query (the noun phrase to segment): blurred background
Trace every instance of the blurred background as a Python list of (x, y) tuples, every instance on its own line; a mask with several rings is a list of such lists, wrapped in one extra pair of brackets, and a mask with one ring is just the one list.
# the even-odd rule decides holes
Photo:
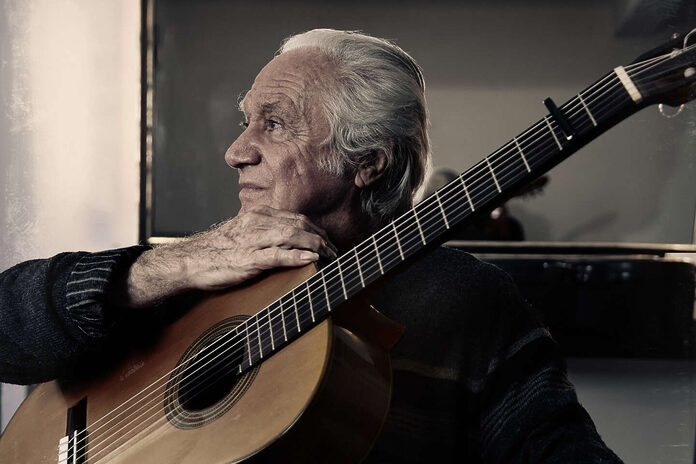
[[(688, 0), (545, 1), (541, 0), (330, 1), (114, 0), (0, 0), (0, 271), (22, 260), (49, 256), (64, 250), (97, 250), (181, 236), (237, 214), (236, 173), (224, 164), (223, 153), (240, 132), (236, 100), (288, 35), (316, 27), (359, 30), (393, 40), (412, 55), (424, 69), (430, 113), (434, 167), (462, 172), (546, 114), (542, 99), (552, 97), (559, 105), (607, 73), (670, 38), (673, 33), (696, 27), (696, 4)], [(521, 232), (509, 237), (489, 223), (463, 237), (477, 240), (477, 246), (457, 243), (504, 267), (516, 278), (527, 298), (548, 317), (568, 355), (571, 377), (606, 442), (627, 462), (693, 463), (696, 408), (696, 374), (693, 363), (693, 250), (696, 203), (696, 104), (668, 120), (653, 106), (625, 121), (552, 171), (539, 183), (489, 216), (493, 223), (512, 219)], [(2, 427), (28, 389), (2, 384)], [(498, 242), (515, 239), (513, 249)]]

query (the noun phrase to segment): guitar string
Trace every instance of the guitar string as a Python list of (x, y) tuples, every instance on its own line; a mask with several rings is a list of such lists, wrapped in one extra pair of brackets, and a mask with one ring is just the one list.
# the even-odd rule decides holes
[[(215, 382), (213, 379), (213, 384)], [(306, 309), (306, 308), (305, 307), (305, 309)]]
[[(255, 329), (254, 329), (252, 330), (257, 330)], [(258, 321), (257, 320), (257, 322), (258, 322)]]
[[(500, 152), (508, 145), (512, 144), (509, 141), (509, 143), (505, 145), (500, 149), (496, 152), (489, 156), (492, 157), (496, 155), (496, 154), (500, 155), (499, 151)], [(614, 76), (610, 73), (603, 79), (598, 82), (598, 84), (599, 84), (610, 78), (614, 78)], [(261, 325), (265, 324), (268, 325), (269, 327), (269, 339), (273, 325), (272, 322), (267, 323), (267, 324), (265, 322), (261, 323)], [(581, 105), (575, 104), (574, 105), (574, 106), (579, 109), (573, 114), (577, 114), (582, 109)], [(520, 138), (525, 135), (527, 134), (525, 133), (535, 129), (534, 125), (532, 128), (531, 128), (527, 131), (519, 136)], [(252, 329), (255, 331), (258, 330), (259, 326), (258, 316), (255, 323), (257, 327), (256, 329)], [(430, 214), (431, 215), (435, 215), (434, 211), (430, 213), (426, 212), (425, 211), (424, 217)], [(350, 252), (343, 254), (342, 257), (348, 256), (350, 259)], [(504, 159), (504, 155), (501, 155), (502, 156), (498, 156), (497, 160), (501, 160)], [(482, 167), (474, 174), (477, 174), (484, 170), (482, 165)], [(445, 199), (446, 195), (442, 195), (441, 200), (447, 201)], [(644, 63), (638, 63), (637, 66), (644, 65)], [(542, 125), (544, 123), (537, 123), (536, 126)], [(656, 58), (652, 61), (656, 61), (660, 59), (659, 58)], [(426, 201), (432, 199), (432, 197), (429, 197), (429, 198), (424, 201)], [(529, 140), (525, 140), (526, 143), (529, 144)], [(243, 341), (241, 340), (236, 343), (240, 343)], [(614, 86), (611, 87), (616, 87), (616, 82)], [(305, 313), (306, 311), (306, 304), (305, 306)], [(263, 339), (259, 341), (260, 342), (264, 341), (263, 340)], [(589, 89), (588, 90), (592, 90), (592, 87)], [(250, 320), (248, 320), (244, 322), (248, 322)], [(474, 189), (473, 190), (472, 188), (472, 194)], [(467, 174), (469, 173), (465, 173), (463, 174)], [(235, 335), (239, 335), (238, 333)], [(596, 89), (595, 92), (593, 93), (596, 93)], [(535, 132), (538, 133), (539, 131)], [(524, 171), (523, 174), (525, 174)], [(477, 202), (478, 204), (478, 199)], [(253, 315), (252, 318), (254, 317)]]
[[(92, 431), (93, 434), (95, 431)], [(94, 425), (94, 424), (93, 423), (93, 425)]]
[[(416, 239), (416, 241), (417, 241), (417, 240)], [(213, 380), (213, 382), (214, 382), (214, 381)], [(207, 388), (207, 387), (206, 386), (206, 388)], [(205, 388), (204, 387), (204, 389), (205, 389)]]
[[(257, 329), (259, 325), (258, 317), (255, 324), (257, 325)], [(269, 332), (269, 336), (271, 334), (270, 330)], [(426, 212), (425, 214), (427, 215), (429, 213)], [(306, 311), (306, 306), (305, 309)], [(444, 198), (444, 195), (443, 196)], [(431, 198), (432, 198), (432, 197), (431, 196)], [(477, 202), (478, 202), (478, 201), (477, 200)], [(345, 256), (345, 255), (344, 254), (344, 256)], [(270, 325), (270, 324), (269, 323), (269, 325)], [(263, 341), (263, 340), (262, 339), (262, 341)]]
[[(258, 329), (259, 324), (258, 317), (255, 323)], [(269, 330), (271, 326), (272, 328), (272, 325), (270, 323), (265, 325), (269, 325), (270, 327), (269, 326)], [(427, 215), (429, 213), (426, 212), (425, 214)], [(269, 336), (270, 336), (270, 330), (269, 331)], [(491, 156), (493, 156), (492, 154)], [(262, 323), (261, 325), (263, 325)], [(255, 328), (254, 330), (256, 330)], [(261, 341), (263, 341), (262, 339)], [(577, 106), (577, 105), (576, 104), (576, 106)], [(499, 149), (499, 151), (500, 151), (500, 150)], [(502, 158), (502, 157), (501, 156), (501, 158)], [(444, 195), (443, 196), (444, 198)], [(431, 198), (432, 198), (432, 197), (431, 196)], [(344, 256), (345, 256), (345, 255), (344, 254)], [(306, 309), (306, 308), (305, 307), (305, 309)], [(265, 322), (264, 321), (264, 323), (265, 323)], [(270, 338), (270, 337), (269, 337), (269, 338)]]
[(258, 327), (258, 317), (256, 323), (257, 325)]
[[(201, 390), (197, 393), (199, 393), (208, 388), (212, 385), (211, 384), (215, 382), (215, 380), (212, 381), (214, 382), (209, 382), (208, 384), (204, 386), (203, 390)], [(416, 242), (416, 246), (418, 246), (418, 242), (417, 238), (415, 238), (412, 240)], [(160, 421), (158, 420), (151, 424), (149, 425), (152, 426), (156, 424), (156, 423)], [(554, 146), (551, 144), (549, 144), (549, 146)], [(521, 173), (524, 175), (524, 172)], [(307, 319), (304, 320), (308, 320), (308, 317)]]
[[(95, 450), (94, 450), (90, 452), (90, 457), (94, 457), (95, 455), (96, 454), (101, 454), (99, 453), (94, 453), (97, 451)], [(159, 422), (157, 421), (154, 423), (156, 424)], [(210, 386), (210, 383), (207, 385)], [(150, 424), (151, 426), (154, 424)], [(105, 450), (101, 450), (99, 451), (103, 451)]]

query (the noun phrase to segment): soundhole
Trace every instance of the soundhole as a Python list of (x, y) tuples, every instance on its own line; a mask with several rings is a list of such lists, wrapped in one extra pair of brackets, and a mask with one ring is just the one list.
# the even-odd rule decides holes
[(233, 389), (239, 380), (238, 371), (235, 366), (239, 364), (239, 360), (235, 358), (229, 351), (220, 353), (219, 344), (214, 342), (207, 345), (195, 355), (182, 372), (182, 380), (179, 389), (179, 400), (183, 409), (190, 412), (198, 412), (206, 410), (224, 399)]
[(259, 367), (239, 375), (238, 367), (243, 356), (247, 355), (243, 343), (233, 339), (232, 329), (249, 317), (240, 315), (226, 319), (213, 326), (196, 339), (179, 360), (168, 381), (164, 407), (166, 416), (170, 423), (181, 429), (188, 429), (200, 427), (213, 421), (225, 414), (247, 391), (257, 374)]

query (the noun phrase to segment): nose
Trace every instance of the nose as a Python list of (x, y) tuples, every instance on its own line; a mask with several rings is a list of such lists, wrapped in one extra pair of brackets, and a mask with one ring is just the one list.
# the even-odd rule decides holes
[(253, 140), (248, 127), (230, 146), (225, 153), (225, 162), (231, 167), (239, 169), (245, 166), (250, 165), (258, 164), (261, 158), (261, 154), (258, 146)]

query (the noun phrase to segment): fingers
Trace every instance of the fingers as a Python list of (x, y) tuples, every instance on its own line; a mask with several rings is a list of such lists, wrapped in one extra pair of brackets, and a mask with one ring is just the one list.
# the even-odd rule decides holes
[(292, 267), (305, 265), (318, 260), (319, 256), (317, 253), (305, 250), (274, 248), (265, 248), (255, 252), (254, 261), (259, 269), (265, 270), (280, 267)]
[(337, 255), (333, 248), (321, 237), (315, 233), (302, 230), (290, 225), (281, 225), (269, 230), (255, 231), (245, 234), (243, 239), (254, 249), (275, 248), (279, 248), (288, 250), (295, 249), (312, 251), (325, 258), (331, 259), (335, 259)]
[(274, 209), (266, 206), (255, 208), (244, 214), (242, 227), (238, 230), (230, 231), (238, 235), (241, 231), (244, 237), (243, 241), (253, 248), (278, 247), (288, 249), (304, 249), (314, 251), (326, 258), (333, 259), (337, 257), (337, 249), (328, 239), (325, 231), (314, 224), (304, 215)]
[(190, 289), (194, 288), (206, 290), (224, 288), (242, 283), (266, 270), (278, 267), (298, 267), (322, 259), (334, 260), (337, 256), (336, 248), (330, 243), (326, 231), (312, 223), (305, 215), (275, 209), (265, 206), (259, 206), (243, 213), (225, 222), (205, 233), (194, 236), (180, 243), (177, 249), (179, 254), (175, 262), (181, 263), (182, 270), (180, 278), (182, 288)]
[(305, 215), (282, 210), (278, 210), (268, 206), (263, 205), (252, 208), (249, 212), (264, 215), (265, 215), (271, 218), (279, 219), (285, 223), (294, 226), (295, 228), (316, 234), (323, 238), (326, 247), (330, 248), (334, 252), (334, 256), (338, 249), (331, 243), (325, 230), (315, 224)]
[(286, 249), (303, 249), (313, 251), (329, 259), (333, 259), (337, 256), (334, 250), (325, 239), (315, 233), (306, 231), (295, 227), (291, 225), (285, 225), (266, 232), (264, 236), (266, 243), (261, 243), (265, 247), (278, 247)]

